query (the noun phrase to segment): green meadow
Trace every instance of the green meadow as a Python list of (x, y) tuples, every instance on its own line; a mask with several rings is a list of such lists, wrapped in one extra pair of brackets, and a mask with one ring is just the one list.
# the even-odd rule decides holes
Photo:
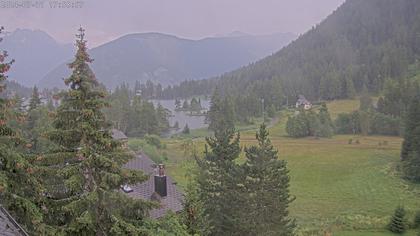
[[(300, 235), (322, 235), (327, 234), (348, 236), (369, 235), (392, 235), (385, 230), (390, 216), (398, 205), (403, 205), (406, 209), (410, 221), (413, 217), (416, 211), (420, 209), (420, 186), (413, 185), (401, 179), (398, 172), (399, 156), (402, 139), (398, 137), (337, 135), (330, 139), (318, 139), (312, 138), (294, 139), (286, 137), (284, 129), (287, 117), (292, 112), (282, 112), (270, 128), (271, 139), (273, 144), (279, 151), (280, 158), (287, 160), (291, 178), (291, 192), (296, 198), (290, 209), (292, 216), (296, 218)], [(166, 146), (163, 151), (167, 157), (165, 161), (168, 172), (177, 182), (180, 187), (184, 187), (188, 181), (187, 174), (194, 166), (194, 160), (192, 153), (202, 155), (205, 142), (204, 138), (197, 135), (194, 139), (182, 137), (162, 140)], [(333, 102), (328, 104), (333, 119), (340, 113), (358, 109), (358, 101), (352, 100)], [(255, 139), (255, 126), (241, 132), (241, 145), (244, 147), (256, 144)], [(410, 231), (405, 235), (417, 235)], [(202, 130), (197, 134), (206, 132)]]

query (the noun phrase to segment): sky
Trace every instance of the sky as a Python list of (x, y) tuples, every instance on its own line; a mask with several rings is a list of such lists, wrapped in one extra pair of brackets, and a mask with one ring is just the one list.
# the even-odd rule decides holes
[[(234, 31), (239, 31), (255, 35), (290, 32), (297, 34), (303, 33), (325, 18), (344, 2), (344, 0), (0, 0), (0, 22), (9, 32), (18, 28), (25, 29), (39, 29), (45, 31), (62, 43), (72, 42), (77, 28), (81, 25), (86, 28), (87, 36), (91, 45), (95, 46), (129, 33), (146, 32), (157, 32), (175, 35), (182, 38), (197, 39), (215, 36), (226, 35)], [(71, 6), (63, 5), (72, 2)], [(27, 5), (19, 4), (23, 2)]]

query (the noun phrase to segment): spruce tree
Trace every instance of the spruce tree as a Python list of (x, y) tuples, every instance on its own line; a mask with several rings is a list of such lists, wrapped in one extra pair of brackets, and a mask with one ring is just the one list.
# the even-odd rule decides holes
[(209, 226), (203, 230), (205, 235), (241, 235), (242, 231), (239, 229), (243, 227), (238, 221), (238, 215), (241, 204), (237, 203), (240, 197), (238, 187), (238, 182), (240, 179), (239, 169), (236, 162), (241, 151), (239, 143), (239, 134), (235, 135), (235, 130), (222, 114), (218, 113), (222, 110), (219, 106), (220, 102), (217, 96), (213, 96), (212, 102), (213, 110), (211, 123), (214, 131), (214, 137), (210, 137), (206, 138), (207, 145), (206, 145), (203, 159), (197, 158), (198, 170), (197, 182), (199, 189), (199, 197), (203, 208), (203, 212), (202, 216)]
[(29, 109), (27, 110), (31, 111), (35, 109), (40, 105), (41, 105), (41, 101), (38, 89), (36, 86), (34, 86), (32, 94), (29, 105)]
[(324, 103), (323, 103), (320, 108), (318, 116), (319, 116), (320, 123), (322, 127), (321, 129), (322, 131), (322, 136), (325, 137), (330, 137), (333, 135), (334, 131), (334, 127), (327, 105)]
[(186, 124), (182, 131), (183, 134), (190, 134), (190, 130), (188, 124)]
[(359, 110), (368, 112), (372, 107), (372, 99), (370, 95), (369, 94), (368, 88), (364, 85), (360, 99), (360, 106)]
[(399, 206), (395, 211), (393, 216), (392, 217), (389, 225), (389, 229), (391, 232), (401, 234), (405, 232), (407, 227), (406, 223), (405, 214), (406, 216), (405, 210), (403, 207)]
[[(2, 96), (6, 88), (4, 83), (7, 78), (6, 74), (14, 61), (7, 61), (7, 52), (2, 51), (0, 54), (0, 204), (7, 208), (20, 224), (22, 224), (30, 234), (46, 235), (47, 234), (40, 208), (42, 204), (42, 193), (43, 189), (33, 174), (38, 170), (28, 161), (29, 158), (24, 155), (24, 147), (30, 147), (30, 143), (26, 143), (21, 134), (20, 130), (13, 129), (7, 124), (12, 120), (19, 120), (14, 111), (10, 109), (11, 101)], [(0, 27), (0, 35), (4, 28)]]
[(406, 178), (412, 181), (416, 182), (420, 182), (420, 94), (412, 99), (408, 110), (406, 115), (404, 139), (402, 147), (401, 156), (404, 174)]
[(269, 135), (264, 123), (256, 135), (258, 142), (258, 146), (254, 146), (245, 149), (246, 156), (246, 160), (242, 167), (244, 171), (245, 178), (245, 191), (243, 196), (246, 196), (245, 203), (242, 209), (243, 214), (240, 216), (244, 217), (241, 223), (247, 227), (246, 231), (246, 235), (293, 235), (295, 227), (294, 220), (290, 218), (288, 209), (289, 205), (294, 199), (289, 192), (289, 185), (290, 179), (286, 161), (278, 159), (278, 150), (275, 150), (268, 136)]
[(227, 98), (222, 99), (218, 89), (216, 89), (213, 94), (211, 101), (210, 108), (207, 115), (206, 119), (209, 124), (209, 130), (215, 131), (216, 130), (230, 129), (234, 129), (234, 125), (235, 117), (233, 106), (231, 99)]
[(37, 157), (38, 166), (43, 166), (44, 183), (47, 188), (47, 206), (45, 214), (48, 219), (48, 224), (54, 227), (61, 233), (67, 235), (141, 235), (144, 231), (142, 224), (150, 207), (151, 203), (131, 198), (118, 190), (123, 184), (132, 184), (145, 180), (145, 176), (136, 171), (124, 169), (122, 166), (131, 156), (122, 148), (120, 143), (112, 139), (109, 124), (105, 119), (102, 109), (108, 104), (104, 100), (106, 93), (98, 86), (98, 82), (89, 66), (92, 61), (87, 52), (84, 30), (80, 27), (76, 43), (77, 51), (74, 61), (68, 65), (72, 72), (71, 76), (64, 81), (70, 89), (60, 94), (62, 101), (56, 112), (53, 124), (54, 130), (48, 133), (48, 138), (59, 146), (55, 151), (43, 156)]

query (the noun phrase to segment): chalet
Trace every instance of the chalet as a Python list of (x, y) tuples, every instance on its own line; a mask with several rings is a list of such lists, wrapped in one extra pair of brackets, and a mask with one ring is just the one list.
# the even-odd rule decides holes
[(113, 139), (121, 142), (124, 148), (128, 148), (128, 137), (121, 131), (116, 129), (112, 129), (111, 131), (112, 133), (112, 137)]
[(0, 235), (9, 236), (29, 236), (29, 234), (25, 232), (25, 231), (15, 220), (4, 207), (0, 206)]
[(169, 211), (177, 213), (183, 210), (183, 205), (184, 195), (177, 188), (176, 183), (170, 177), (165, 174), (164, 165), (157, 165), (148, 157), (146, 155), (140, 154), (126, 164), (125, 168), (143, 171), (147, 175), (149, 175), (149, 179), (145, 182), (139, 183), (133, 186), (124, 186), (122, 190), (131, 197), (135, 198), (139, 198), (147, 200), (155, 201), (160, 203), (160, 207), (149, 212), (150, 217), (157, 219), (166, 215)]
[(296, 108), (302, 108), (306, 110), (308, 110), (312, 108), (312, 103), (307, 100), (303, 95), (299, 95), (298, 99), (296, 103)]

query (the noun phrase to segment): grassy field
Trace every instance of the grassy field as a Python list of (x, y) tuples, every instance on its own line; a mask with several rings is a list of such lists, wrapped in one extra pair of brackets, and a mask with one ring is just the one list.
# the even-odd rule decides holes
[[(411, 221), (415, 211), (420, 210), (420, 186), (415, 186), (404, 181), (399, 177), (397, 169), (402, 139), (397, 137), (376, 136), (372, 137), (354, 136), (345, 135), (335, 136), (331, 139), (316, 139), (312, 138), (298, 139), (292, 139), (285, 136), (284, 128), (288, 113), (284, 112), (279, 115), (278, 123), (270, 128), (272, 142), (279, 151), (280, 158), (287, 159), (291, 177), (291, 192), (297, 199), (291, 206), (291, 215), (296, 218), (302, 235), (323, 235), (324, 231), (331, 232), (335, 235), (351, 236), (366, 235), (393, 235), (386, 232), (385, 228), (390, 216), (398, 205), (404, 205)], [(165, 140), (168, 156), (167, 166), (169, 174), (173, 176), (182, 188), (186, 183), (186, 174), (193, 165), (192, 151), (202, 155), (204, 143), (204, 138), (188, 139), (179, 138)], [(347, 112), (357, 109), (358, 101), (339, 101), (327, 104), (333, 117), (342, 112)], [(242, 147), (256, 144), (254, 131), (246, 131), (241, 133), (241, 143)], [(405, 235), (416, 235), (413, 231)], [(348, 144), (351, 138), (353, 144)]]

